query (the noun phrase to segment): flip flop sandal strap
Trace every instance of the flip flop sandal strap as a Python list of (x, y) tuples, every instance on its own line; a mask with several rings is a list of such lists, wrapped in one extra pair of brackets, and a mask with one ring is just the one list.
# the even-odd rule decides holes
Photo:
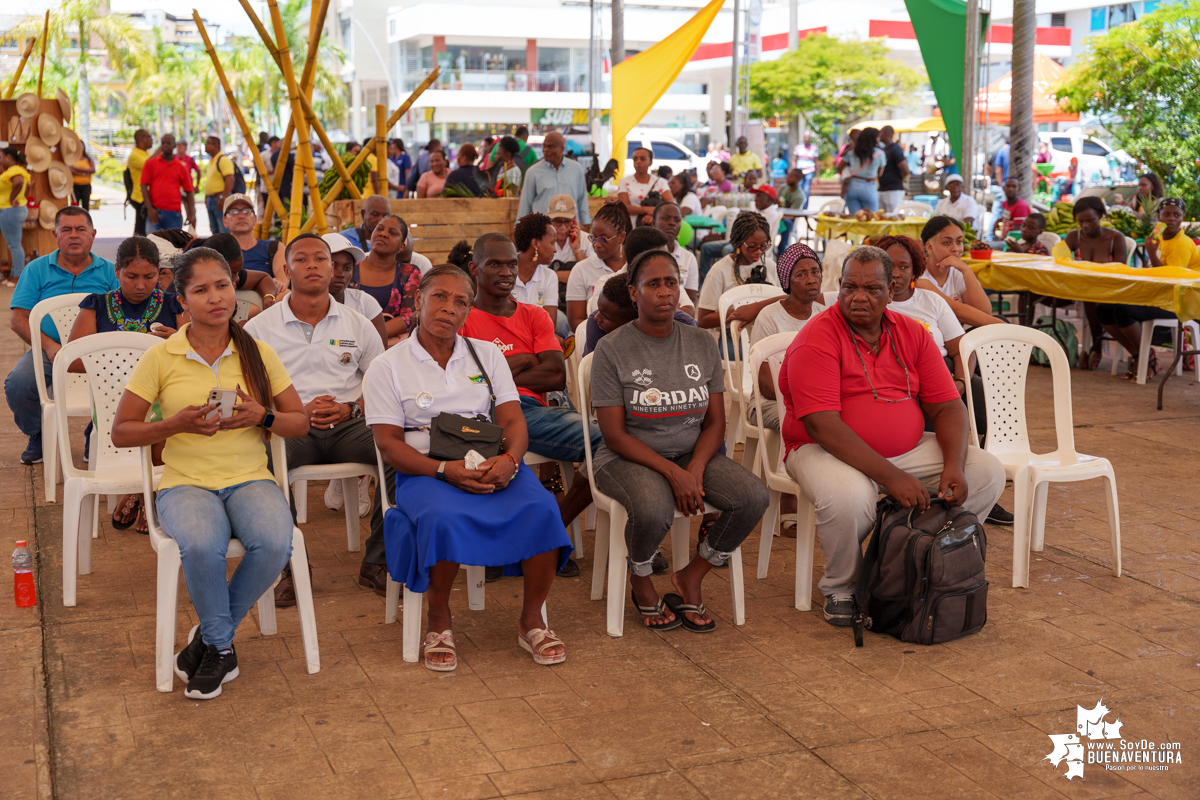
[(661, 616), (665, 617), (669, 610), (661, 598), (660, 598), (656, 606), (652, 607), (642, 606), (636, 606), (638, 610), (642, 615), (647, 617), (654, 616)]
[(557, 637), (554, 631), (546, 629), (533, 629), (527, 639), (537, 656), (543, 656), (545, 650), (551, 647), (563, 644), (562, 640)]
[(699, 604), (699, 605), (681, 604), (675, 607), (676, 612), (692, 613), (703, 616), (708, 611), (703, 603)]
[(443, 633), (439, 634), (430, 632), (426, 637), (423, 644), (426, 654), (433, 653), (445, 653), (456, 654), (456, 648), (454, 643), (452, 634)]

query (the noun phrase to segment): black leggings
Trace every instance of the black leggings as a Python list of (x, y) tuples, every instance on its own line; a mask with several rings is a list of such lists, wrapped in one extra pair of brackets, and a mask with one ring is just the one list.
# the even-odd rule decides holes
[(1127, 328), (1142, 322), (1158, 319), (1177, 319), (1176, 313), (1155, 307), (1121, 304), (1097, 304), (1096, 309), (1098, 318), (1102, 325), (1110, 325), (1120, 328)]

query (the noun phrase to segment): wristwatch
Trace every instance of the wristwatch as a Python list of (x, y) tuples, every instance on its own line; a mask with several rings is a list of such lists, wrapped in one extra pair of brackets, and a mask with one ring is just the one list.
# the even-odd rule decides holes
[(266, 409), (263, 420), (257, 426), (267, 429), (270, 429), (275, 419), (275, 415), (270, 409)]
[(445, 482), (447, 481), (444, 470), (445, 470), (447, 463), (446, 461), (441, 461), (435, 475), (438, 480)]
[(358, 402), (351, 402), (347, 404), (350, 406), (350, 419), (357, 419), (363, 417), (363, 408)]

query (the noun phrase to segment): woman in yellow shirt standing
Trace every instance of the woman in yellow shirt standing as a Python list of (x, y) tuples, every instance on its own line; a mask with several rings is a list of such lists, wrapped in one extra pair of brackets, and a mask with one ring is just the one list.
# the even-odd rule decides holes
[(73, 176), (74, 194), (78, 205), (86, 209), (90, 209), (90, 198), (92, 187), (92, 176), (96, 171), (95, 163), (88, 154), (85, 146), (82, 150), (80, 159), (69, 167)]
[(25, 204), (27, 190), (30, 184), (30, 175), (24, 167), (25, 155), (11, 146), (0, 150), (0, 233), (3, 237), (11, 254), (10, 269), (4, 276), (3, 285), (10, 287), (15, 285), (8, 277), (19, 278), (25, 263), (25, 255), (21, 241), (23, 228), (27, 215)]
[[(208, 700), (221, 694), (222, 684), (239, 676), (233, 642), (236, 629), (251, 607), (272, 585), (290, 558), (293, 524), (287, 500), (269, 469), (264, 437), (272, 434), (289, 438), (306, 436), (310, 426), (299, 397), (275, 351), (249, 337), (233, 319), (237, 303), (229, 266), (217, 251), (201, 247), (187, 252), (175, 264), (175, 278), (181, 304), (192, 319), (170, 338), (147, 351), (133, 371), (113, 422), (112, 441), (116, 447), (145, 447), (165, 441), (162, 457), (165, 469), (155, 502), (164, 531), (178, 543), (189, 594), (201, 623), (189, 635), (189, 644), (175, 657), (175, 673), (187, 681), (186, 697)], [(227, 586), (225, 579), (227, 549), (232, 536), (247, 550)], [(223, 415), (221, 405), (206, 402), (212, 388), (237, 391), (232, 415)], [(147, 413), (157, 400), (162, 410), (162, 422), (145, 422)]]

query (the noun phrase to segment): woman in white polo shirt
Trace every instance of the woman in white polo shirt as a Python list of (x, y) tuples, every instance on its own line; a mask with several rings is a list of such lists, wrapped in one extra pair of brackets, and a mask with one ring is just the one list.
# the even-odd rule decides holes
[[(454, 266), (437, 266), (423, 277), (417, 299), (420, 323), (415, 333), (374, 361), (365, 378), (364, 395), (368, 421), (385, 462), (396, 469), (396, 508), (386, 512), (384, 525), (388, 570), (393, 579), (414, 591), (427, 594), (429, 629), (424, 640), (424, 665), (432, 671), (452, 671), (457, 665), (448, 599), (460, 564), (505, 567), (506, 574), (524, 576), (523, 604), (518, 623), (518, 642), (541, 666), (564, 662), (566, 648), (554, 632), (545, 628), (540, 611), (557, 571), (565, 564), (572, 548), (553, 496), (545, 490), (531, 470), (520, 467), (529, 439), (516, 388), (504, 356), (494, 344), (456, 335), (472, 306), (473, 285), (466, 273)], [(503, 453), (485, 460), (476, 471), (467, 469), (463, 460), (441, 461), (429, 457), (429, 425), (441, 413), (472, 417), (483, 415), (503, 429)]]
[(558, 275), (547, 266), (553, 261), (556, 247), (556, 233), (550, 218), (546, 214), (530, 213), (516, 222), (513, 239), (518, 253), (518, 274), (512, 292), (513, 299), (518, 302), (542, 307), (550, 317), (552, 323), (557, 323)]
[(588, 301), (594, 292), (596, 283), (601, 276), (615, 273), (625, 266), (623, 248), (625, 237), (633, 229), (623, 205), (616, 203), (608, 203), (597, 210), (593, 217), (592, 230), (592, 243), (595, 254), (575, 264), (569, 275), (566, 291), (568, 325), (572, 331), (586, 318)]

